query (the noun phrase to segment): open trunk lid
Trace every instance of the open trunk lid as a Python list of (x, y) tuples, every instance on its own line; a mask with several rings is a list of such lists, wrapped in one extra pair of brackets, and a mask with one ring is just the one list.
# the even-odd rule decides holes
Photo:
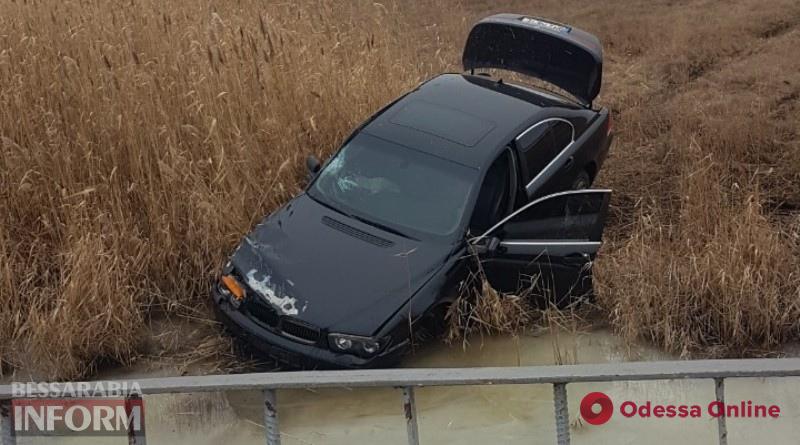
[(570, 93), (582, 101), (586, 105), (590, 104), (600, 91), (602, 72), (602, 46), (598, 38), (588, 32), (566, 25), (538, 18), (515, 14), (498, 14), (482, 19), (472, 28), (463, 51), (462, 61), (465, 70), (472, 70), (478, 68), (492, 68), (503, 69), (534, 77), (552, 84)]

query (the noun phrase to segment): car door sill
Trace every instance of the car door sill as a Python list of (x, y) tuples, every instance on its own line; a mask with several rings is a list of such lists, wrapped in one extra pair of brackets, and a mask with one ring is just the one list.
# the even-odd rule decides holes
[(520, 240), (516, 241), (501, 241), (500, 246), (575, 246), (598, 247), (602, 244), (601, 242), (589, 241), (573, 241), (569, 240), (561, 241), (535, 241)]

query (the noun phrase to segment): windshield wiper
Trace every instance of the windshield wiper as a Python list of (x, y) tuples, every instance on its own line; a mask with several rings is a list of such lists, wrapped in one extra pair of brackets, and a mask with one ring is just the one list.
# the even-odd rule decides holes
[(349, 214), (350, 217), (369, 225), (405, 238), (416, 240), (416, 239), (392, 227), (379, 223), (370, 220), (354, 214)]

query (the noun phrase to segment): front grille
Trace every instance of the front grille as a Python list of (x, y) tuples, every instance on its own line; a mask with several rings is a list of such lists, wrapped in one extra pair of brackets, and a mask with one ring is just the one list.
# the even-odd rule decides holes
[(281, 330), (286, 334), (301, 340), (311, 343), (318, 343), (320, 339), (321, 334), (319, 329), (295, 319), (287, 317), (283, 317), (281, 321)]
[(267, 306), (258, 302), (251, 302), (248, 306), (248, 311), (256, 318), (260, 321), (267, 325), (271, 327), (276, 327), (278, 323), (279, 319), (278, 315), (274, 308)]

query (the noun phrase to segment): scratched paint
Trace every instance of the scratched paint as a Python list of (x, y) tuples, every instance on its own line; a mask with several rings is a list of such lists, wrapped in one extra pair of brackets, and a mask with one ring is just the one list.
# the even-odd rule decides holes
[(271, 282), (271, 275), (266, 275), (261, 279), (256, 278), (257, 270), (253, 269), (246, 274), (247, 285), (282, 313), (286, 315), (297, 315), (299, 311), (297, 307), (297, 299), (288, 295), (281, 295), (279, 286)]

